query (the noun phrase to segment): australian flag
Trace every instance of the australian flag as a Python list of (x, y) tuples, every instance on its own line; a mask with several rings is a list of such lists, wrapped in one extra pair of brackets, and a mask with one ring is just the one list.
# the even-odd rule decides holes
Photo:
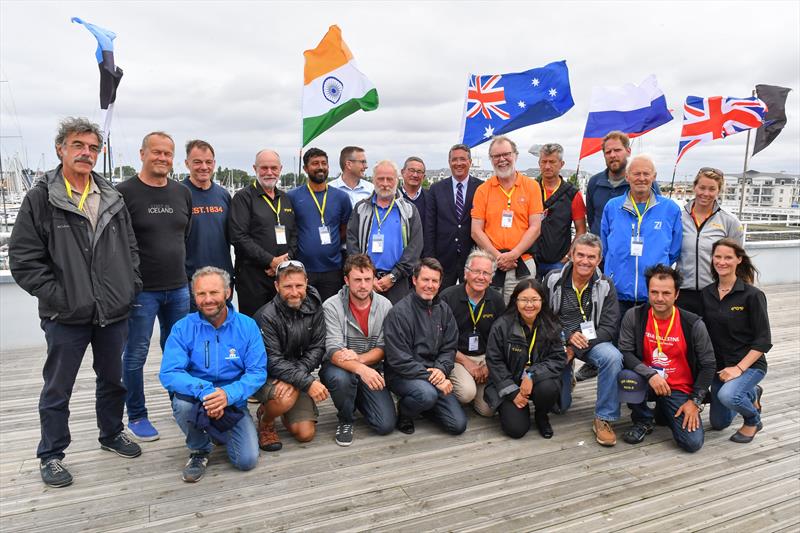
[(489, 140), (494, 136), (504, 134), (522, 127), (554, 119), (566, 113), (574, 104), (571, 94), (568, 71), (566, 61), (559, 61), (523, 72), (506, 74), (470, 75), (464, 111), (462, 143), (472, 147)]
[(114, 58), (113, 41), (116, 37), (115, 33), (84, 21), (74, 16), (72, 22), (81, 24), (93, 34), (97, 41), (96, 57), (100, 73), (100, 108), (105, 111), (104, 126), (104, 132), (107, 136), (110, 129), (111, 117), (117, 89), (123, 75), (123, 70), (115, 65)]

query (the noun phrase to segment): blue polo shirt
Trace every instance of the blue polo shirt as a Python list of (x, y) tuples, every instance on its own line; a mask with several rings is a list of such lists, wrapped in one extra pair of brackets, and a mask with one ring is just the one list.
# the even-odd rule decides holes
[[(372, 199), (373, 210), (368, 249), (368, 254), (375, 265), (376, 269), (383, 271), (391, 271), (400, 259), (404, 248), (402, 236), (402, 226), (400, 213), (397, 204), (392, 207), (382, 208), (377, 206), (374, 195)], [(383, 234), (384, 244), (383, 253), (373, 253), (373, 237), (379, 233)], [(377, 212), (381, 219), (380, 226), (375, 214), (375, 208), (377, 208)]]
[[(341, 224), (346, 226), (352, 211), (352, 205), (348, 194), (335, 187), (327, 186), (327, 200), (325, 200), (325, 191), (314, 193), (317, 203), (312, 198), (309, 189), (305, 184), (291, 190), (287, 193), (293, 205), (296, 225), (298, 234), (298, 258), (305, 266), (307, 271), (317, 273), (335, 271), (342, 268), (342, 262), (340, 228)], [(317, 204), (321, 207), (325, 201), (324, 223), (330, 235), (330, 244), (322, 245), (319, 230), (322, 225), (320, 211)]]

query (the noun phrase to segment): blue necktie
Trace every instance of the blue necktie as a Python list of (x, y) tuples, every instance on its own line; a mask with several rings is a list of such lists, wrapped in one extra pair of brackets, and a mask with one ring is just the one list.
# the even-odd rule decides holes
[(456, 207), (456, 214), (458, 221), (462, 218), (464, 207), (463, 184), (459, 182), (457, 185), (455, 205)]

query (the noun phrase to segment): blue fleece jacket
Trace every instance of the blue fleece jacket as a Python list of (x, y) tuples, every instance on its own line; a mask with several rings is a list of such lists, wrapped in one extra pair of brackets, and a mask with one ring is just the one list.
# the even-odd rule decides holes
[(681, 254), (682, 232), (680, 207), (670, 199), (651, 192), (649, 206), (643, 214), (640, 235), (644, 243), (641, 257), (631, 255), (631, 239), (637, 232), (638, 220), (629, 195), (611, 198), (604, 209), (601, 226), (601, 238), (605, 262), (604, 274), (613, 280), (620, 300), (640, 302), (646, 302), (648, 293), (643, 271), (649, 267), (659, 263), (671, 265), (677, 261)]
[(267, 356), (259, 328), (252, 318), (236, 312), (229, 303), (227, 317), (221, 326), (217, 329), (197, 312), (189, 314), (174, 325), (165, 346), (159, 377), (162, 384), (169, 392), (180, 393), (201, 400), (218, 387), (225, 391), (230, 405), (245, 409), (247, 399), (265, 383), (267, 376)]

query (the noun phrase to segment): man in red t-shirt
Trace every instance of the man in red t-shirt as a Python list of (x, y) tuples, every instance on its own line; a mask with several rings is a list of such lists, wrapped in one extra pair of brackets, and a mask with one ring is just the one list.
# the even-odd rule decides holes
[[(707, 330), (700, 317), (675, 306), (682, 278), (677, 271), (662, 264), (658, 264), (645, 271), (649, 303), (630, 309), (624, 316), (620, 331), (619, 348), (623, 355), (625, 368), (634, 371), (642, 382), (647, 382), (649, 396), (654, 396), (656, 408), (671, 427), (674, 440), (684, 451), (695, 452), (703, 446), (704, 434), (700, 416), (703, 400), (715, 372), (715, 356)], [(634, 426), (622, 436), (625, 441), (632, 444), (642, 442), (647, 434), (653, 432), (653, 410), (647, 405), (646, 396), (641, 403), (630, 404)]]

